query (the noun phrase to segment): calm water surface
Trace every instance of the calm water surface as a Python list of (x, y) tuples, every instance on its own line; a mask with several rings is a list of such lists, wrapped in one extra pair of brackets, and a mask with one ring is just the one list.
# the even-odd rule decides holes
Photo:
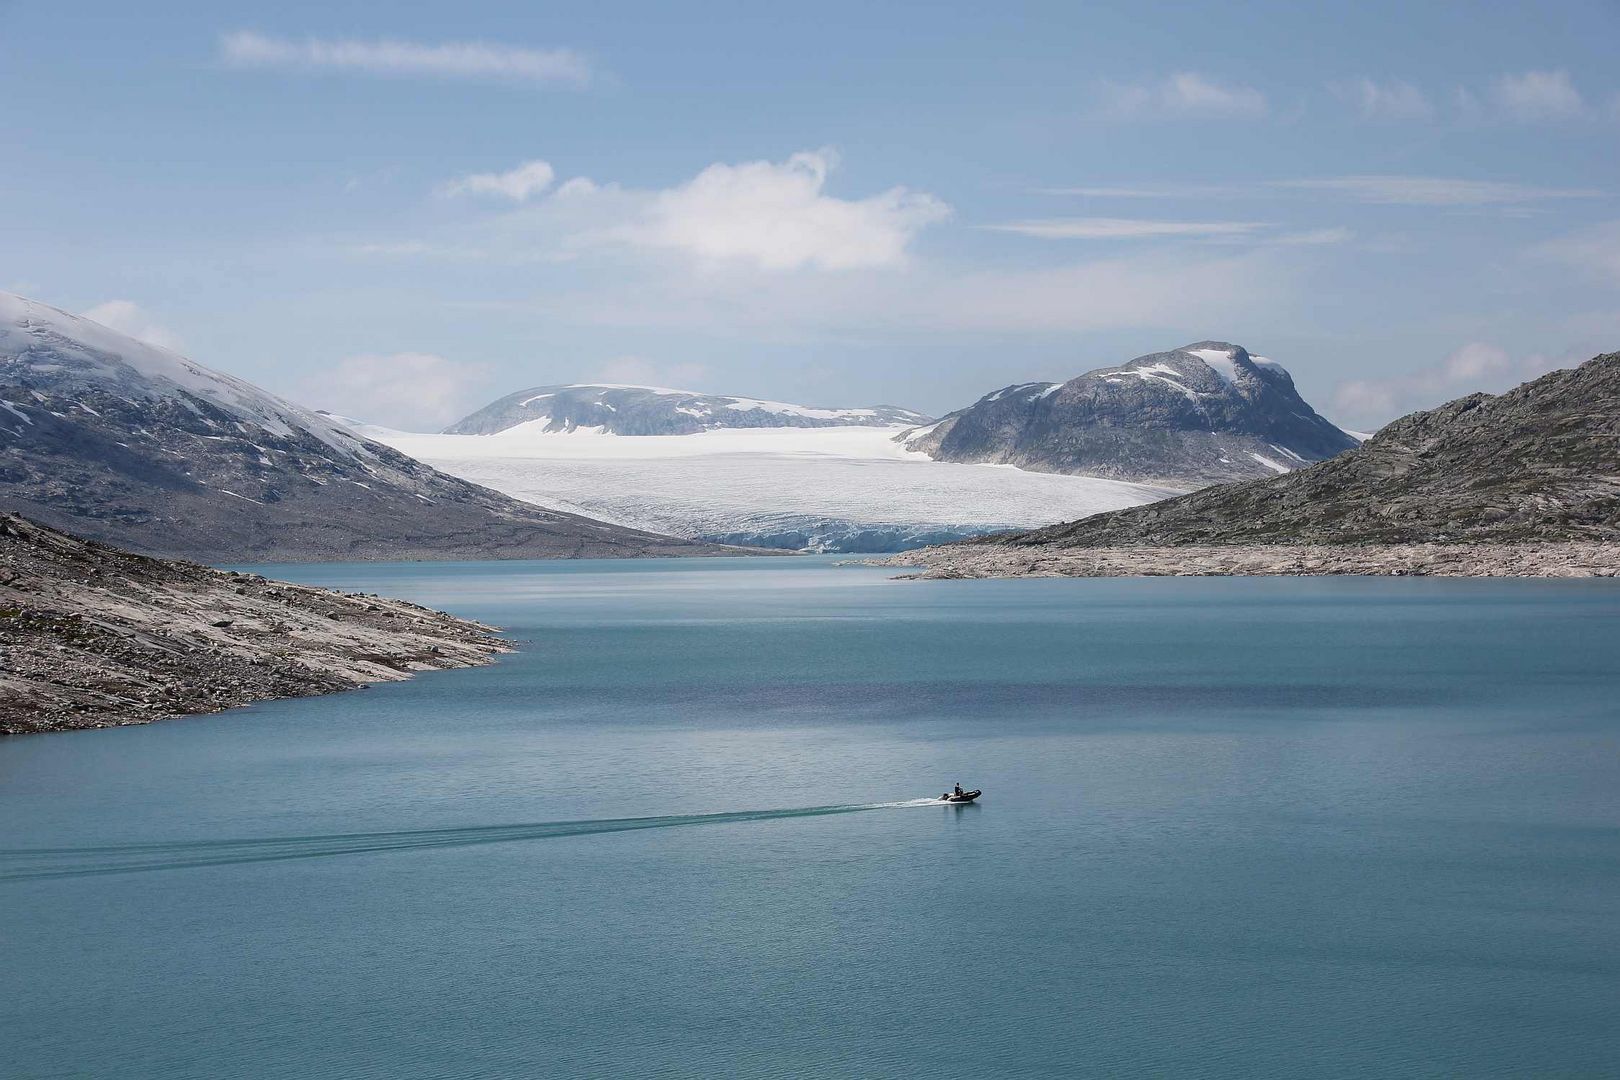
[[(902, 583), (879, 570), (789, 560), (281, 567), (283, 577), (410, 598), (504, 625), (524, 646), (492, 668), (139, 728), (5, 739), (0, 745), (0, 1071), (5, 1077), (1054, 1076), (1617, 1076), (1620, 1064), (1620, 583), (1235, 579)], [(956, 779), (988, 792), (975, 807), (884, 806), (941, 791)]]

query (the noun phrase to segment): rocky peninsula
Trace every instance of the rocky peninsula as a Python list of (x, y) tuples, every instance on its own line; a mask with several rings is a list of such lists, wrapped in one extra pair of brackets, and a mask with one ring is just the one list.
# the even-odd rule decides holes
[(292, 584), (255, 575), (136, 555), (50, 529), (15, 515), (0, 515), (0, 734), (108, 727), (221, 710), (260, 701), (327, 693), (409, 677), (418, 672), (486, 664), (510, 647), (489, 627), (405, 602)]
[(1058, 550), (1023, 549), (997, 545), (949, 545), (872, 560), (873, 564), (918, 569), (900, 577), (936, 579), (1011, 577), (1232, 576), (1259, 575), (1286, 576), (1334, 575), (1479, 577), (1620, 577), (1620, 543), (1579, 542), (1510, 544), (1496, 543), (1364, 545), (1211, 545), (1168, 547), (1105, 547)]

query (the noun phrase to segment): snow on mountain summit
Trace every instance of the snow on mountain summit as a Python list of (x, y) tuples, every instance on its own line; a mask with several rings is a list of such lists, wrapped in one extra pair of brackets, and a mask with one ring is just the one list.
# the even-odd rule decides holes
[(247, 382), (48, 305), (0, 292), (0, 507), (60, 529), (144, 553), (233, 562), (286, 559), (606, 556), (707, 553), (702, 547), (578, 517), (513, 499), (443, 473), (383, 445), (339, 420), (284, 400)]
[(942, 461), (1005, 464), (1041, 471), (1105, 477), (1134, 482), (1193, 487), (1272, 475), (1330, 457), (1354, 446), (1357, 441), (1315, 412), (1299, 395), (1289, 373), (1281, 365), (1228, 342), (1200, 341), (1173, 350), (1141, 356), (1123, 365), (1095, 369), (1063, 383), (1026, 383), (1003, 388), (935, 423), (901, 435), (903, 446)]
[(94, 387), (134, 399), (168, 398), (185, 405), (188, 397), (204, 400), (252, 427), (283, 438), (301, 429), (349, 458), (371, 457), (364, 440), (318, 413), (281, 399), (243, 380), (198, 364), (171, 350), (136, 339), (87, 318), (6, 292), (0, 292), (0, 371), (8, 378), (42, 379), (65, 391)]
[(707, 394), (668, 388), (615, 384), (569, 384), (530, 388), (503, 397), (446, 429), (446, 434), (491, 435), (511, 431), (561, 433), (585, 430), (606, 434), (638, 436), (680, 435), (727, 428), (813, 427), (855, 426), (882, 427), (912, 426), (931, 419), (922, 414), (893, 406), (829, 409), (754, 398)]

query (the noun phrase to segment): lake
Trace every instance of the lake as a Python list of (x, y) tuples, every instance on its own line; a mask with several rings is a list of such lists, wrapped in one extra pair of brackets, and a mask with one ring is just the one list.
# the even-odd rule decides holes
[[(205, 1077), (1616, 1076), (1620, 1061), (1620, 582), (1321, 579), (890, 581), (891, 571), (816, 559), (337, 565), (263, 568), (300, 581), (404, 597), (504, 626), (522, 647), (491, 668), (425, 675), (406, 683), (129, 728), (0, 740), (0, 1076)], [(986, 791), (975, 806), (912, 805), (958, 782)]]

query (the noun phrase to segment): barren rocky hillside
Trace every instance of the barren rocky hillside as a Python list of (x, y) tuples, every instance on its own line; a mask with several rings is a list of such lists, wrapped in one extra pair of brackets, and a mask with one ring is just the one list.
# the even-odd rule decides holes
[(409, 677), (414, 672), (483, 664), (506, 647), (490, 628), (397, 600), (346, 594), (196, 565), (135, 555), (64, 534), (13, 515), (0, 515), (0, 734), (144, 723), (170, 716), (210, 712), (258, 701), (323, 693)]

